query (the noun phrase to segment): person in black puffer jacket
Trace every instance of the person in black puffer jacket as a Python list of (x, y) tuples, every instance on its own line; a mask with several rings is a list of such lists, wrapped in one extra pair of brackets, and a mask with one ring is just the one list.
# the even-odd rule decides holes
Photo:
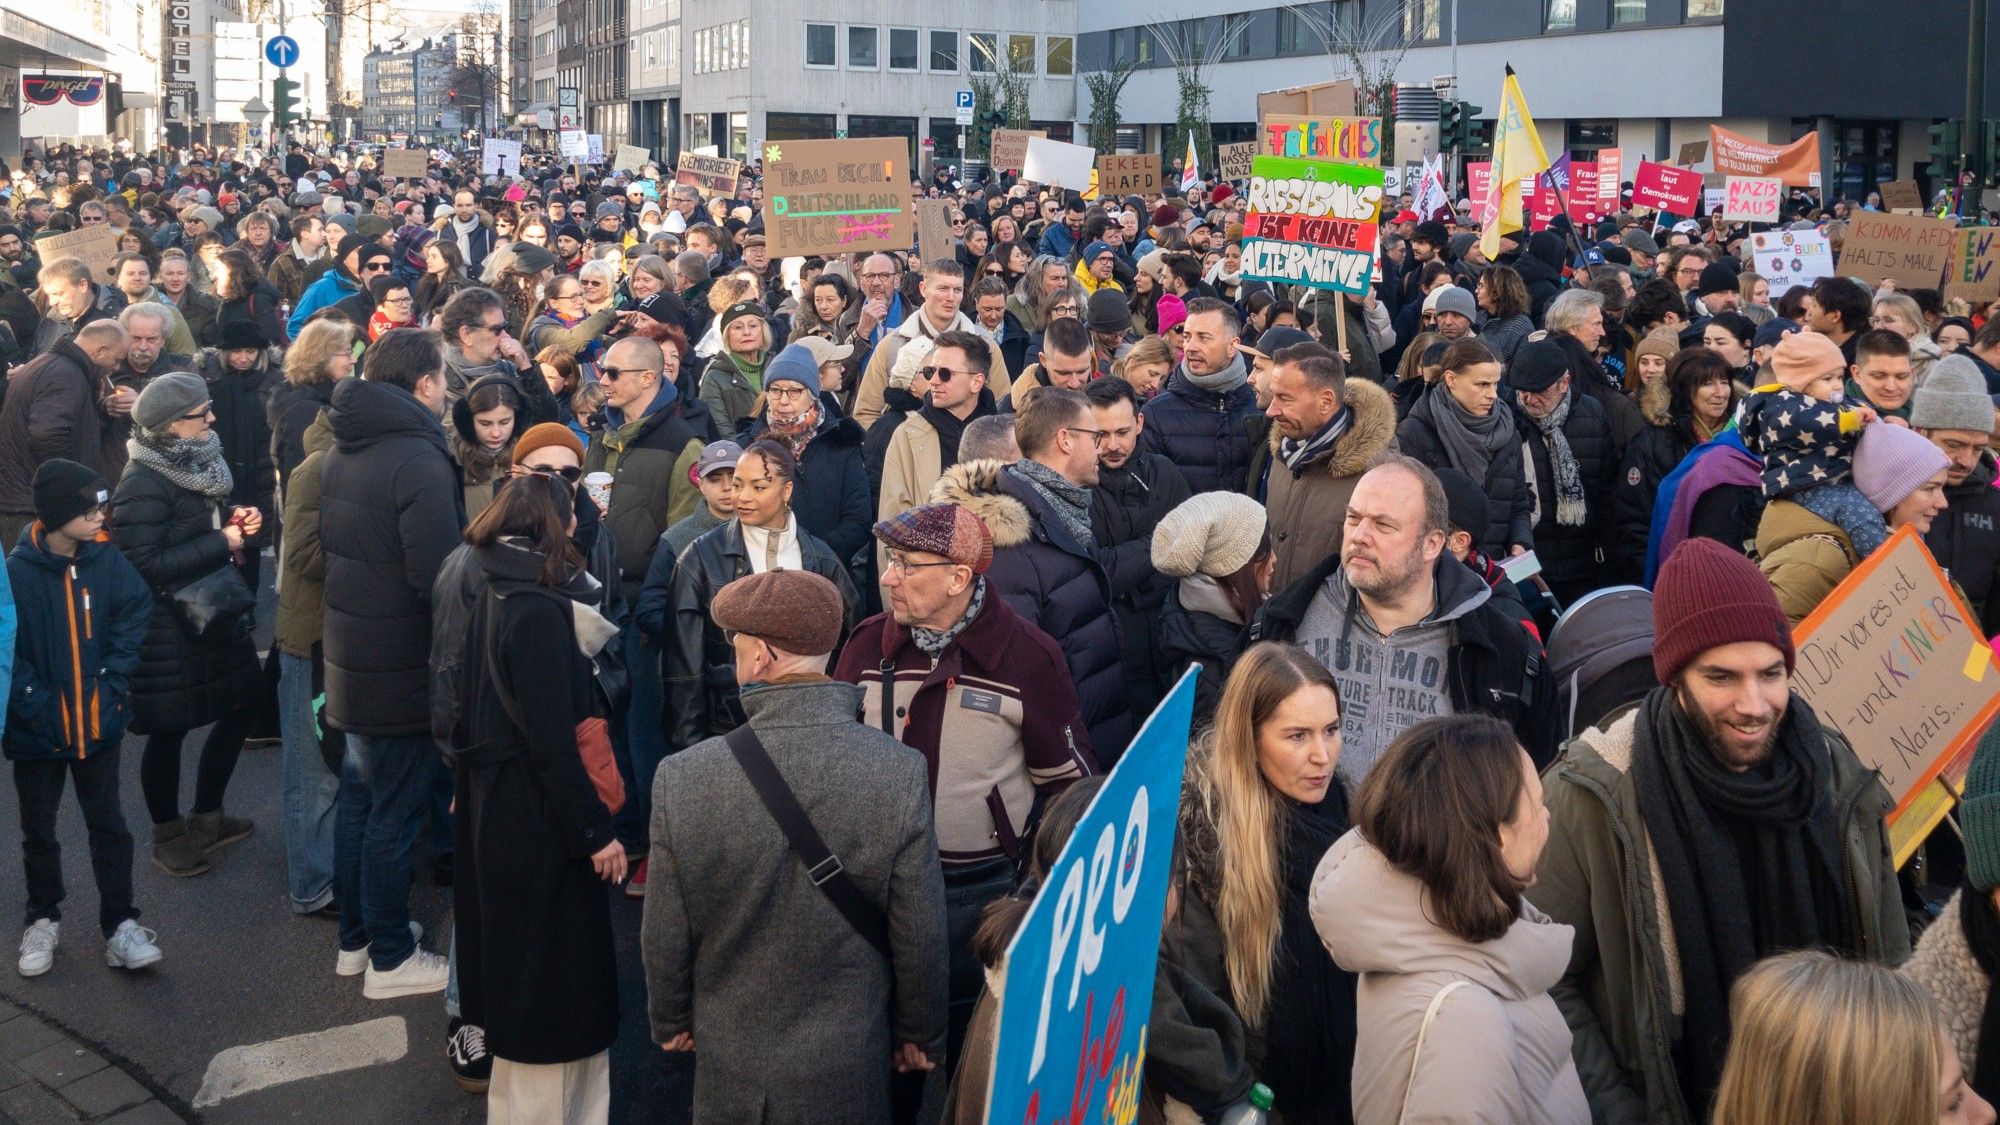
[(1157, 627), (1173, 581), (1156, 571), (1151, 561), (1151, 544), (1156, 526), (1191, 493), (1181, 470), (1163, 456), (1136, 451), (1137, 396), (1123, 379), (1113, 376), (1088, 383), (1085, 393), (1104, 437), (1098, 448), (1099, 480), (1092, 490), (1091, 526), (1100, 557), (1110, 578), (1121, 643), (1121, 656), (1134, 716), (1148, 715), (1172, 685), (1169, 666), (1157, 642)]
[(358, 334), (344, 321), (330, 320), (308, 326), (285, 352), (283, 367), (284, 380), (271, 389), (266, 421), (271, 437), (271, 455), (275, 463), (281, 491), (287, 486), (293, 472), (307, 455), (303, 434), (331, 404), (333, 390), (339, 381), (352, 375), (355, 365), (351, 344)]
[[(1533, 549), (1532, 517), (1534, 498), (1525, 483), (1521, 442), (1511, 406), (1497, 397), (1501, 365), (1492, 351), (1474, 337), (1451, 344), (1443, 358), (1444, 373), (1420, 399), (1397, 429), (1399, 450), (1433, 469), (1455, 468), (1479, 482), (1489, 499), (1491, 518), (1476, 542), (1482, 551), (1503, 558), (1520, 549)], [(1458, 440), (1448, 440), (1447, 434), (1465, 435)]]
[(1695, 448), (1725, 427), (1734, 414), (1740, 390), (1731, 382), (1732, 370), (1718, 351), (1700, 346), (1681, 350), (1670, 360), (1666, 374), (1645, 384), (1640, 391), (1641, 407), (1649, 424), (1628, 446), (1613, 492), (1614, 546), (1620, 574), (1636, 577), (1643, 574), (1655, 500), (1662, 480)]
[(1253, 454), (1251, 436), (1243, 421), (1257, 412), (1255, 391), (1249, 386), (1245, 359), (1236, 347), (1242, 324), (1233, 307), (1210, 297), (1190, 302), (1185, 328), (1186, 348), (1183, 363), (1170, 373), (1164, 390), (1145, 405), (1140, 449), (1164, 456), (1181, 469), (1192, 491), (1242, 491)]
[[(1613, 447), (1610, 419), (1596, 400), (1575, 390), (1566, 348), (1547, 339), (1524, 344), (1509, 370), (1509, 381), (1519, 394), (1516, 419), (1526, 454), (1532, 458), (1533, 488), (1537, 498), (1534, 542), (1544, 577), (1562, 608), (1604, 583), (1614, 525), (1610, 517), (1611, 492), (1620, 466)], [(1549, 420), (1561, 417), (1557, 436), (1548, 431)]]
[(284, 384), (281, 369), (255, 325), (247, 321), (230, 321), (222, 327), (218, 346), (197, 358), (196, 371), (208, 385), (214, 416), (213, 431), (219, 436), (225, 458), (235, 482), (231, 504), (257, 508), (264, 518), (264, 529), (251, 539), (245, 552), (244, 573), (254, 591), (260, 577), (259, 552), (278, 538), (278, 515), (275, 494), (276, 478), (269, 407), (277, 388)]
[(1531, 235), (1525, 248), (1514, 260), (1506, 263), (1515, 269), (1526, 287), (1530, 304), (1530, 316), (1537, 325), (1543, 324), (1548, 305), (1562, 292), (1565, 283), (1562, 274), (1566, 256), (1562, 235), (1549, 229)]

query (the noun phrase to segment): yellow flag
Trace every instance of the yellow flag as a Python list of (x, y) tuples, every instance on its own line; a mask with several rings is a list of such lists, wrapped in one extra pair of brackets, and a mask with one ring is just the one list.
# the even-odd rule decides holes
[(1508, 65), (1496, 123), (1494, 145), (1486, 200), (1482, 202), (1479, 216), (1482, 252), (1490, 261), (1500, 255), (1500, 234), (1525, 228), (1521, 182), (1548, 169), (1549, 162), (1514, 72)]

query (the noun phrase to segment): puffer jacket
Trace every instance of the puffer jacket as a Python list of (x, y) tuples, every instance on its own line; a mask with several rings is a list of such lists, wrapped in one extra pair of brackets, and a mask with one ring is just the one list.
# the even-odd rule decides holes
[(1621, 573), (1634, 576), (1643, 573), (1654, 508), (1661, 483), (1698, 444), (1690, 420), (1671, 411), (1667, 380), (1661, 376), (1644, 385), (1640, 393), (1640, 405), (1647, 426), (1630, 441), (1614, 485), (1611, 514), (1614, 526), (1614, 553), (1618, 557)]
[(1419, 879), (1398, 869), (1356, 830), (1350, 830), (1320, 859), (1312, 880), (1309, 904), (1316, 930), (1336, 964), (1359, 975), (1352, 1095), (1356, 1125), (1389, 1125), (1408, 1120), (1456, 1120), (1471, 1114), (1483, 1120), (1585, 1125), (1591, 1116), (1571, 1053), (1572, 1035), (1548, 990), (1560, 981), (1569, 962), (1575, 929), (1553, 921), (1525, 900), (1512, 927), (1500, 938), (1473, 944), (1427, 918), (1426, 891)]
[(28, 527), (6, 561), (6, 583), (11, 589), (0, 618), (0, 650), (11, 654), (11, 684), (3, 747), (8, 760), (80, 759), (119, 745), (129, 724), (131, 682), (151, 620), (153, 600), (144, 580), (104, 533), (80, 546), (74, 559), (57, 556), (46, 549), (44, 531), (38, 522)]
[(281, 652), (308, 659), (323, 638), (325, 559), (320, 540), (320, 504), (326, 453), (335, 444), (330, 419), (323, 413), (306, 428), (302, 438), (305, 454), (283, 495), (283, 515), (287, 532), (280, 541), (280, 573), (278, 606), (274, 642)]
[(1986, 637), (2000, 631), (2000, 489), (1995, 488), (1996, 474), (2000, 474), (2000, 466), (1991, 452), (1982, 452), (1978, 464), (1963, 483), (1945, 487), (1949, 508), (1935, 519), (1924, 541), (1939, 565), (1945, 569), (1969, 600)]
[(1612, 493), (1619, 467), (1609, 418), (1597, 400), (1572, 391), (1569, 395), (1570, 411), (1562, 430), (1576, 464), (1587, 507), (1581, 524), (1559, 524), (1556, 478), (1548, 441), (1538, 423), (1523, 410), (1516, 411), (1516, 422), (1523, 439), (1524, 465), (1532, 468), (1532, 494), (1535, 499), (1534, 545), (1545, 579), (1565, 606), (1604, 583), (1614, 528), (1610, 517)]
[[(1552, 830), (1528, 899), (1555, 921), (1576, 929), (1566, 975), (1551, 991), (1573, 1035), (1572, 1054), (1595, 1121), (1615, 1125), (1691, 1125), (1707, 1119), (1686, 1107), (1675, 1071), (1675, 1042), (1683, 985), (1664, 888), (1631, 773), (1638, 708), (1633, 707), (1602, 729), (1594, 728), (1564, 744), (1562, 757), (1543, 774)], [(1842, 736), (1822, 725), (1830, 763), (1827, 782), (1850, 907), (1861, 928), (1865, 960), (1898, 965), (1910, 955), (1910, 937), (1882, 819), (1894, 806), (1875, 771), (1863, 766)], [(1811, 713), (1795, 693), (1789, 707)]]
[(1182, 579), (1165, 599), (1157, 635), (1161, 658), (1167, 665), (1171, 685), (1192, 665), (1201, 666), (1195, 689), (1193, 731), (1206, 727), (1212, 719), (1223, 685), (1237, 653), (1241, 650), (1244, 624), (1232, 619), (1232, 611), (1214, 579), (1202, 575)]
[(1326, 451), (1294, 472), (1280, 456), (1281, 437), (1273, 427), (1266, 436), (1267, 468), (1263, 478), (1271, 545), (1275, 560), (1271, 587), (1278, 590), (1340, 551), (1346, 506), (1360, 477), (1377, 454), (1397, 448), (1397, 419), (1389, 393), (1366, 379), (1350, 377), (1345, 382), (1342, 401), (1352, 416), (1347, 429)]
[(700, 492), (688, 477), (688, 470), (698, 460), (702, 446), (716, 437), (707, 408), (697, 401), (681, 397), (671, 384), (662, 383), (636, 431), (622, 438), (622, 415), (593, 435), (585, 452), (584, 472), (610, 471), (614, 477), (611, 506), (606, 521), (613, 530), (620, 550), (619, 566), (627, 604), (635, 603), (661, 532), (693, 511), (701, 502)]
[(1758, 526), (1756, 545), (1759, 569), (1771, 583), (1789, 622), (1795, 627), (1834, 590), (1860, 560), (1846, 532), (1794, 502), (1775, 499), (1766, 505)]
[(305, 432), (331, 404), (335, 382), (304, 385), (281, 381), (272, 389), (269, 399), (266, 424), (270, 433), (271, 456), (277, 470), (280, 490), (288, 489), (292, 475), (308, 454), (304, 440)]
[(1143, 406), (1144, 423), (1139, 449), (1166, 457), (1181, 469), (1193, 492), (1243, 490), (1253, 446), (1243, 421), (1257, 412), (1255, 391), (1247, 382), (1221, 394), (1205, 391), (1190, 381), (1183, 366), (1174, 368), (1161, 392)]
[[(1535, 547), (1533, 532), (1533, 497), (1525, 481), (1522, 445), (1511, 441), (1493, 455), (1481, 485), (1489, 500), (1489, 520), (1474, 544), (1482, 551), (1497, 557), (1507, 557), (1512, 546)], [(1397, 440), (1401, 451), (1433, 469), (1455, 467), (1436, 428), (1435, 412), (1446, 408), (1439, 399), (1450, 394), (1441, 378), (1413, 407), (1397, 430)], [(1503, 401), (1495, 403), (1495, 411), (1506, 406)]]
[(66, 458), (101, 471), (105, 466), (104, 432), (108, 422), (99, 405), (103, 383), (88, 356), (66, 336), (6, 377), (4, 404), (0, 404), (0, 512), (26, 517), (34, 512), (32, 481), (39, 464), (54, 457)]
[(1033, 489), (1004, 471), (1004, 462), (976, 459), (945, 470), (932, 494), (931, 501), (961, 503), (984, 521), (993, 535), (993, 560), (987, 574), (990, 590), (1004, 597), (1017, 614), (1055, 639), (1062, 650), (1083, 708), (1097, 760), (1109, 771), (1122, 754), (1134, 729), (1108, 575), (1092, 545), (1075, 542)]
[[(839, 558), (850, 564), (872, 540), (874, 509), (862, 448), (865, 433), (858, 424), (824, 409), (818, 428), (800, 457), (791, 505), (803, 529), (818, 538)], [(744, 435), (743, 448), (763, 435), (767, 422), (762, 418)]]
[(1150, 555), (1153, 532), (1161, 520), (1191, 494), (1179, 469), (1163, 457), (1135, 450), (1121, 468), (1100, 470), (1099, 482), (1092, 490), (1092, 530), (1098, 553), (1110, 580), (1121, 645), (1121, 660), (1134, 716), (1148, 715), (1172, 685), (1157, 633), (1162, 606), (1174, 580), (1154, 570)]

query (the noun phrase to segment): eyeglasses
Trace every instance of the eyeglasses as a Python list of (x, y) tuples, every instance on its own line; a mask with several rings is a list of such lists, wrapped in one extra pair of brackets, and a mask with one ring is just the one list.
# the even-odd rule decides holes
[(400, 297), (394, 297), (386, 298), (383, 303), (393, 305), (408, 305), (413, 304), (413, 297), (407, 295)]
[(939, 567), (954, 567), (962, 564), (950, 561), (934, 562), (913, 562), (899, 553), (892, 552), (888, 554), (884, 574), (899, 572), (908, 573), (915, 570)]
[(860, 275), (863, 280), (885, 280), (894, 278), (897, 275), (893, 272), (873, 271), (871, 272), (865, 272)]
[(774, 386), (766, 388), (766, 394), (770, 399), (787, 401), (807, 397), (808, 393), (806, 388), (798, 386)]
[(372, 263), (361, 266), (362, 273), (385, 273), (390, 271), (392, 267), (389, 263)]
[(620, 368), (608, 366), (600, 366), (598, 369), (600, 381), (609, 382), (615, 382), (627, 375), (639, 375), (652, 373), (648, 368)]
[(585, 279), (580, 282), (581, 286), (592, 288), (602, 288), (605, 284), (603, 281), (595, 279)]
[(212, 416), (211, 405), (205, 404), (197, 410), (179, 416), (178, 420), (186, 420), (191, 421), (204, 420)]
[(81, 222), (87, 224), (107, 223), (107, 217), (102, 215), (90, 215), (86, 214), (79, 217)]
[(1063, 427), (1070, 432), (1090, 435), (1094, 446), (1101, 446), (1106, 436), (1106, 431), (1076, 427)]

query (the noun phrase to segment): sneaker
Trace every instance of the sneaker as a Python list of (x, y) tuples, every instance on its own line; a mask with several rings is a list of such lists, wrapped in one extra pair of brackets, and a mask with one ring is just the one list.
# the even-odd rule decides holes
[(642, 899), (646, 891), (648, 872), (648, 857), (641, 857), (631, 866), (631, 873), (624, 892), (629, 898)]
[[(370, 946), (364, 945), (361, 949), (352, 951), (343, 949), (338, 951), (336, 970), (338, 976), (349, 977), (360, 975), (370, 967)], [(413, 919), (410, 924), (413, 941), (420, 942), (424, 932), (422, 926)]]
[(18, 969), (21, 976), (28, 977), (39, 976), (51, 969), (59, 938), (59, 923), (49, 919), (40, 919), (27, 929), (21, 942)]
[(365, 971), (363, 994), (365, 999), (378, 1000), (445, 991), (448, 983), (449, 963), (444, 956), (417, 948), (401, 964), (388, 971), (377, 970), (371, 963)]
[(485, 1093), (489, 1086), (493, 1060), (485, 1047), (483, 1029), (455, 1018), (451, 1021), (447, 1045), (447, 1056), (454, 1078), (461, 1087), (470, 1093)]
[(163, 955), (156, 943), (157, 933), (138, 925), (136, 921), (129, 919), (121, 922), (106, 943), (106, 962), (112, 967), (134, 970), (150, 966), (162, 960)]

